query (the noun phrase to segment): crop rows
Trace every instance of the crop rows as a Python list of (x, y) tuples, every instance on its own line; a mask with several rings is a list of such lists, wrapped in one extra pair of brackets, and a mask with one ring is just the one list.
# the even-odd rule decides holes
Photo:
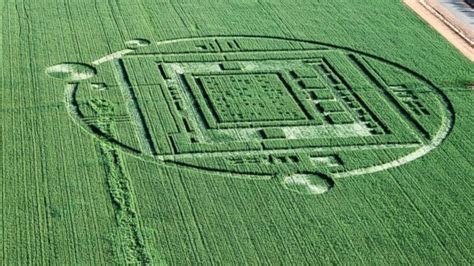
[[(299, 1), (298, 5), (285, 0), (224, 2), (158, 1), (96, 1), (14, 0), (0, 2), (0, 80), (0, 262), (4, 264), (223, 264), (318, 264), (322, 263), (393, 264), (472, 264), (472, 163), (472, 91), (463, 87), (474, 77), (472, 65), (398, 1), (367, 1)], [(396, 168), (385, 169), (424, 149), (433, 149), (424, 156)], [(319, 195), (305, 194), (310, 190), (327, 192)], [(344, 176), (365, 171), (368, 175)]]

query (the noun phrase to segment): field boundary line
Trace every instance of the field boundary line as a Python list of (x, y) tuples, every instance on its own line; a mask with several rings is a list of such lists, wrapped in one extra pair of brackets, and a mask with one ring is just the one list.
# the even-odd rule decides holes
[(424, 0), (403, 0), (404, 4), (407, 6), (426, 22), (447, 40), (455, 47), (466, 57), (470, 60), (474, 62), (474, 41), (469, 38), (458, 26), (454, 24), (440, 12)]
[(466, 26), (466, 24), (458, 19), (453, 13), (437, 2), (437, 0), (420, 0), (423, 5), (428, 9), (432, 9), (436, 16), (438, 17), (450, 27), (464, 39), (468, 42), (471, 47), (474, 47), (474, 32)]

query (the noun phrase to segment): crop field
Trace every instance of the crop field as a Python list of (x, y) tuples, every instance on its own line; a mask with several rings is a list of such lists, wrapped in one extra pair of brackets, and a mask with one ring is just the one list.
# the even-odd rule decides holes
[(88, 0), (5, 0), (0, 2), (0, 78), (0, 195), (0, 264), (80, 265), (125, 264), (474, 264), (474, 181), (473, 104), (474, 64), (399, 0), (311, 0), (169, 1), (135, 0), (96, 1)]

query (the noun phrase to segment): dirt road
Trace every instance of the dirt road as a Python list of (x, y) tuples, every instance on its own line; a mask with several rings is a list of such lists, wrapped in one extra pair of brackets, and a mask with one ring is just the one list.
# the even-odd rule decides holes
[(470, 60), (474, 62), (474, 32), (469, 25), (462, 22), (446, 7), (437, 0), (404, 0), (404, 3), (436, 30)]

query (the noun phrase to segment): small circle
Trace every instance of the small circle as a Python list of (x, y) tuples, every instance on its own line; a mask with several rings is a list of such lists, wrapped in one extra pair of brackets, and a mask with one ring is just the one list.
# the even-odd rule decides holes
[(149, 46), (152, 43), (148, 40), (144, 39), (132, 39), (134, 40), (130, 40), (125, 43), (129, 49), (137, 49), (137, 48)]
[(288, 189), (302, 194), (322, 194), (327, 192), (332, 189), (334, 185), (334, 181), (329, 177), (325, 175), (317, 173), (310, 173), (306, 174), (296, 174), (289, 176), (284, 177), (283, 182), (284, 186)]
[(46, 69), (46, 73), (51, 77), (58, 79), (61, 79), (67, 81), (79, 81), (91, 78), (97, 74), (96, 69), (93, 67), (85, 64), (75, 63), (63, 63), (56, 65), (52, 66)]

